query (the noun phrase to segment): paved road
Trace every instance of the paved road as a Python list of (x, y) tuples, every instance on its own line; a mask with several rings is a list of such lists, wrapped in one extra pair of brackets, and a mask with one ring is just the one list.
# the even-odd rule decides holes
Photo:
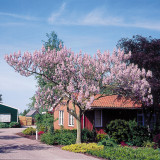
[(38, 141), (34, 140), (32, 140), (15, 135), (15, 133), (21, 132), (24, 128), (15, 128), (17, 129), (12, 128), (8, 129), (9, 128), (5, 129), (0, 129), (0, 160), (66, 160), (70, 159), (77, 160), (98, 160), (98, 158), (87, 156), (83, 154), (70, 152), (62, 150), (60, 148), (43, 144)]

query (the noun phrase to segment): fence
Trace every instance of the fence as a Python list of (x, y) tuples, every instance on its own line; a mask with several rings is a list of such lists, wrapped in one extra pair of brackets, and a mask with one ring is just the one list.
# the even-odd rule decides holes
[(32, 124), (32, 117), (19, 116), (20, 124), (23, 126), (31, 126)]

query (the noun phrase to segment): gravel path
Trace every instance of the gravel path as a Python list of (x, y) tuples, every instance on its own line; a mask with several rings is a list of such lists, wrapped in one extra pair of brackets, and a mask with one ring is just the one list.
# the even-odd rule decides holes
[(31, 140), (14, 134), (20, 132), (25, 129), (23, 128), (9, 128), (5, 129), (0, 129), (0, 160), (65, 160), (69, 159), (78, 160), (98, 160), (98, 158), (96, 158), (89, 156), (83, 154), (70, 152), (62, 150), (60, 148), (43, 144), (38, 141), (34, 140)]

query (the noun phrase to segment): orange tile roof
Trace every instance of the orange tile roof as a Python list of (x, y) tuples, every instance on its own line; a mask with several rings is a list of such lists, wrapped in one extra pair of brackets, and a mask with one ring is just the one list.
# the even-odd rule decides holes
[[(141, 108), (142, 106), (143, 105), (139, 103), (138, 105), (136, 102), (136, 105), (134, 101), (131, 101), (131, 99), (127, 99), (123, 97), (119, 99), (117, 95), (110, 95), (112, 96), (107, 96), (99, 98), (100, 99), (94, 100), (94, 101), (91, 106), (91, 107), (96, 108), (131, 108), (129, 109), (136, 108)], [(101, 95), (97, 95), (97, 96), (94, 97), (96, 98), (100, 96)]]

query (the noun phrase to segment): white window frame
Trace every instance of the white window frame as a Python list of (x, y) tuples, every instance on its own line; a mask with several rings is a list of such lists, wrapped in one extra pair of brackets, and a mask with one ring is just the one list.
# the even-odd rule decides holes
[(59, 110), (59, 125), (63, 125), (64, 121), (64, 111), (63, 110)]
[[(74, 126), (74, 116), (69, 113), (68, 114), (68, 126)], [(70, 111), (73, 112), (73, 110)], [(71, 123), (70, 124), (70, 122), (71, 122)]]
[[(94, 115), (94, 121), (95, 127), (102, 127), (103, 118), (102, 115), (102, 110), (95, 110)], [(96, 125), (97, 114), (96, 113), (100, 111), (101, 113), (100, 114), (101, 118), (100, 116), (101, 122), (101, 124), (100, 125)]]

